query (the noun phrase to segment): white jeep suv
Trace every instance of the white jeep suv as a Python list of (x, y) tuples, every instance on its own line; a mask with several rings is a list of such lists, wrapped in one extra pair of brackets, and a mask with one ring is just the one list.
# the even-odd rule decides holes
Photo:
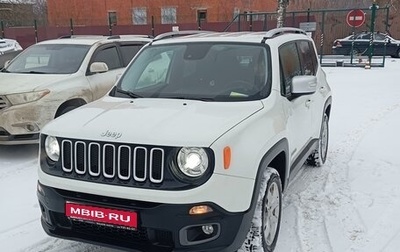
[(138, 251), (273, 251), (277, 241), (281, 219), (282, 191), (288, 186), (288, 182), (305, 163), (318, 166), (325, 162), (328, 148), (328, 124), (331, 108), (331, 91), (318, 61), (314, 44), (304, 31), (294, 28), (280, 28), (265, 32), (246, 32), (232, 33), (200, 32), (196, 34), (171, 34), (161, 35), (142, 48), (109, 94), (101, 99), (77, 109), (51, 122), (42, 129), (40, 139), (40, 160), (38, 192), (44, 230), (51, 236), (123, 248)]
[(85, 36), (81, 35), (40, 42), (26, 49), (10, 62), (5, 63), (5, 68), (0, 71), (0, 145), (38, 143), (39, 132), (47, 122), (73, 109), (97, 99), (107, 94), (130, 61), (143, 45), (152, 40), (148, 37), (140, 35), (106, 36)]

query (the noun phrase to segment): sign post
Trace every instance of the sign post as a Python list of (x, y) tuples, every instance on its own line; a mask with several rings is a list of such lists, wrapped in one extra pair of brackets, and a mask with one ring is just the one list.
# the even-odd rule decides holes
[(349, 12), (348, 13), (346, 19), (347, 24), (352, 27), (359, 27), (363, 25), (365, 21), (365, 12), (359, 9), (355, 9), (357, 10), (352, 10)]

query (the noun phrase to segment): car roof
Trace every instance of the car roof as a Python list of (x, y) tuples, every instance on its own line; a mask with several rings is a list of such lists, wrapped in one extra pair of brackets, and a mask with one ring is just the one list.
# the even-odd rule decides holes
[(90, 46), (96, 43), (101, 42), (106, 43), (110, 41), (114, 42), (115, 41), (125, 42), (129, 41), (142, 42), (146, 43), (151, 41), (152, 39), (147, 35), (117, 35), (111, 36), (91, 35), (67, 35), (69, 36), (64, 36), (57, 39), (52, 39), (39, 42), (38, 44), (67, 44), (88, 45)]
[[(175, 33), (174, 32), (162, 34), (156, 37), (155, 38), (152, 43), (157, 44), (179, 43), (200, 42), (232, 42), (255, 43), (261, 44), (262, 43), (267, 43), (270, 41), (275, 41), (281, 43), (295, 39), (304, 39), (311, 40), (311, 38), (306, 35), (305, 31), (295, 28), (290, 28), (286, 27), (284, 28), (279, 28), (273, 29), (269, 31), (255, 32), (223, 32), (201, 31), (193, 31), (193, 34), (190, 34), (190, 31), (183, 31), (181, 36), (179, 32)], [(167, 39), (169, 38), (173, 38), (173, 40)]]

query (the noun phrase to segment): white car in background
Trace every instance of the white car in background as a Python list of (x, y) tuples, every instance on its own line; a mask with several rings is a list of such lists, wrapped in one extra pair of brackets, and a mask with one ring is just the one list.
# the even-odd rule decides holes
[(9, 39), (3, 38), (0, 37), (0, 69), (3, 68), (5, 62), (12, 59), (13, 58), (23, 50), (23, 49), (17, 41), (13, 39)]
[(124, 36), (75, 36), (40, 42), (26, 49), (7, 64), (0, 72), (0, 145), (37, 143), (40, 130), (47, 123), (53, 119), (73, 109), (100, 98), (108, 92), (124, 69), (141, 47), (151, 40), (148, 36), (138, 35), (126, 35)]

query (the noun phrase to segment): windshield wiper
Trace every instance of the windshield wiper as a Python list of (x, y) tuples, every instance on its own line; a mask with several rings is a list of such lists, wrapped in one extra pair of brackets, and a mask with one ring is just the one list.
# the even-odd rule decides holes
[(4, 68), (0, 70), (2, 71), (0, 72), (9, 73), (11, 72), (9, 71)]
[(172, 96), (168, 96), (164, 97), (160, 97), (160, 98), (173, 99), (192, 100), (207, 101), (212, 101), (216, 100), (214, 98), (206, 97), (191, 97), (175, 96), (176, 97)]
[(132, 98), (143, 98), (143, 97), (130, 91), (125, 90), (118, 88), (117, 87), (116, 91), (123, 94), (127, 95)]
[(16, 73), (27, 74), (48, 74), (46, 72), (36, 71), (29, 71), (27, 72), (18, 72)]

